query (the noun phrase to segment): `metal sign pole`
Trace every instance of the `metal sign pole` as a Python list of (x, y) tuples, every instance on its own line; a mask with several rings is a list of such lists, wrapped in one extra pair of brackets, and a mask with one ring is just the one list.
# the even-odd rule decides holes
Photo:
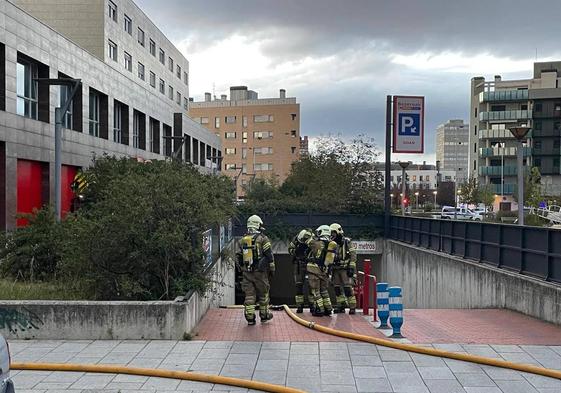
[(392, 131), (392, 96), (388, 94), (386, 105), (386, 138), (385, 161), (385, 190), (384, 199), (385, 203), (384, 205), (385, 209), (384, 214), (384, 226), (385, 236), (389, 238), (390, 230), (391, 206), (391, 199), (390, 195), (391, 189), (391, 153)]

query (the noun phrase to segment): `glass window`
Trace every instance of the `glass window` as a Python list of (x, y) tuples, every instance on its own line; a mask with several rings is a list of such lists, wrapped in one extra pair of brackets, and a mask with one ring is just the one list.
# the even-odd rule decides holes
[(138, 149), (139, 145), (140, 125), (140, 113), (136, 111), (134, 111), (133, 118), (133, 147)]
[(271, 131), (263, 131), (259, 132), (258, 131), (254, 132), (254, 138), (257, 139), (269, 139), (273, 137), (273, 132)]
[(296, 130), (291, 130), (291, 137), (293, 137), (293, 138), (297, 136), (297, 134)]
[(137, 39), (139, 44), (144, 47), (145, 45), (145, 34), (143, 30), (139, 27), (138, 30), (138, 35)]
[(242, 148), (242, 159), (246, 159), (247, 157), (247, 150), (249, 149), (245, 148)]
[(138, 65), (138, 76), (141, 80), (145, 80), (145, 68), (143, 64), (139, 62)]
[(173, 74), (174, 70), (174, 62), (172, 58), (170, 56), (168, 59), (168, 65), (169, 69)]
[(247, 127), (248, 123), (247, 116), (243, 116), (242, 119), (242, 125), (244, 128)]
[(169, 99), (173, 100), (174, 98), (174, 90), (172, 86), (170, 85), (168, 88), (168, 95)]
[(128, 17), (125, 13), (124, 18), (124, 29), (128, 34), (132, 35), (132, 21), (130, 17)]
[(34, 119), (38, 119), (38, 96), (37, 92), (38, 90), (37, 82), (32, 79), (37, 78), (38, 72), (37, 65), (32, 63), (21, 60), (18, 60), (17, 67), (17, 114)]
[(292, 113), (294, 114), (291, 114), (291, 120), (296, 120), (296, 114)]
[(113, 137), (113, 141), (119, 143), (121, 143), (122, 128), (122, 105), (119, 103), (115, 101), (114, 106)]
[(109, 40), (108, 43), (108, 54), (109, 58), (115, 61), (117, 61), (118, 52), (117, 49), (117, 43), (116, 45), (113, 41)]
[(226, 116), (225, 119), (225, 123), (228, 124), (232, 124), (236, 123), (236, 116)]
[(177, 92), (176, 95), (176, 103), (179, 105), (181, 105), (181, 99), (182, 97), (180, 92)]
[(215, 117), (215, 128), (220, 128), (220, 117)]
[(94, 136), (99, 137), (99, 123), (100, 115), (99, 117), (100, 99), (100, 95), (93, 91), (90, 91), (89, 98), (89, 134)]
[(183, 100), (184, 101), (183, 104), (184, 109), (186, 109), (187, 111), (188, 107), (188, 98), (186, 97), (184, 97)]
[(109, 18), (115, 22), (117, 22), (117, 7), (115, 3), (110, 0), (108, 2), (108, 12)]
[(255, 115), (254, 118), (254, 123), (271, 122), (275, 121), (274, 120), (274, 116), (272, 115)]
[(242, 142), (243, 144), (247, 144), (248, 140), (248, 133), (246, 132), (242, 132)]
[(236, 137), (236, 132), (226, 132), (225, 135), (225, 139), (235, 139)]
[[(63, 127), (68, 129), (72, 129), (72, 120), (73, 116), (72, 109), (73, 111), (73, 106), (72, 102), (71, 102), (66, 113), (64, 118), (63, 119)], [(71, 92), (71, 87), (66, 85), (61, 85), (60, 88), (60, 99), (59, 106), (62, 107), (62, 106), (67, 100)]]
[(181, 72), (181, 67), (180, 65), (176, 65), (176, 76), (180, 79), (181, 79), (181, 75), (182, 71)]
[(200, 120), (200, 124), (208, 124), (209, 122), (209, 118), (207, 117), (201, 117)]
[(228, 155), (235, 155), (236, 153), (236, 148), (226, 148), (225, 150), (225, 154)]
[(185, 86), (186, 85), (188, 85), (188, 73), (186, 72), (184, 72), (183, 77)]
[(154, 40), (150, 39), (149, 42), (149, 50), (151, 55), (155, 57), (156, 55), (156, 44)]
[(225, 167), (226, 170), (235, 170), (236, 168), (236, 164), (228, 163), (230, 164), (226, 164)]
[(160, 79), (159, 84), (159, 89), (161, 94), (165, 94), (165, 81), (162, 79)]
[(159, 61), (163, 64), (165, 65), (165, 51), (161, 48), (160, 47), (159, 54)]
[(132, 58), (130, 54), (126, 52), (124, 52), (124, 65), (125, 69), (131, 72), (132, 72)]
[(156, 84), (156, 76), (154, 72), (150, 71), (150, 86), (155, 88)]

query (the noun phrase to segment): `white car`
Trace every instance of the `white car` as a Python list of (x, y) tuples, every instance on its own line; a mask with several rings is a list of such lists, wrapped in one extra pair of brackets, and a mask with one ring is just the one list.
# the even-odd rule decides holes
[(0, 335), (0, 393), (14, 393), (15, 389), (13, 383), (10, 378), (10, 361), (11, 361), (8, 343), (2, 335)]
[(443, 206), (441, 213), (441, 218), (444, 219), (468, 220), (473, 220), (480, 221), (482, 220), (482, 216), (475, 213), (471, 210), (465, 207), (461, 207)]

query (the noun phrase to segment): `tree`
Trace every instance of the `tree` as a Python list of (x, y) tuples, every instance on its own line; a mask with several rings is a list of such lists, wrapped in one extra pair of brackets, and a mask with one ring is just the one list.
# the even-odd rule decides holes
[[(538, 207), (540, 203), (546, 199), (543, 194), (543, 191), (541, 183), (541, 175), (538, 167), (532, 167), (529, 172), (524, 178), (524, 205), (532, 207)], [(518, 191), (516, 188), (514, 195), (514, 199), (518, 202)]]
[(461, 203), (470, 204), (476, 204), (479, 202), (478, 197), (478, 193), (479, 189), (477, 179), (472, 175), (461, 187), (460, 185), (459, 194), (459, 199)]
[(493, 204), (495, 200), (495, 195), (491, 190), (488, 184), (484, 186), (480, 186), (478, 190), (477, 197), (478, 204), (479, 203), (483, 203), (486, 208), (488, 208), (493, 205)]

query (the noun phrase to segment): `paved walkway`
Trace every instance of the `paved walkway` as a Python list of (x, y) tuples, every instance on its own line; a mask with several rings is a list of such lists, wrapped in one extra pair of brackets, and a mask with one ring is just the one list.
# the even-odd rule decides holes
[[(561, 391), (561, 381), (519, 372), (414, 354), (363, 343), (333, 342), (298, 342), (172, 341), (13, 341), (11, 345), (14, 361), (69, 362), (115, 364), (196, 371), (257, 380), (297, 387), (310, 392), (496, 393), (557, 393)], [(195, 382), (122, 375), (22, 371), (16, 372), (14, 379), (18, 393), (93, 392), (159, 392), (206, 392), (215, 391), (248, 392), (244, 389)], [(434, 344), (436, 348), (478, 354), (561, 369), (561, 346), (472, 345)]]

